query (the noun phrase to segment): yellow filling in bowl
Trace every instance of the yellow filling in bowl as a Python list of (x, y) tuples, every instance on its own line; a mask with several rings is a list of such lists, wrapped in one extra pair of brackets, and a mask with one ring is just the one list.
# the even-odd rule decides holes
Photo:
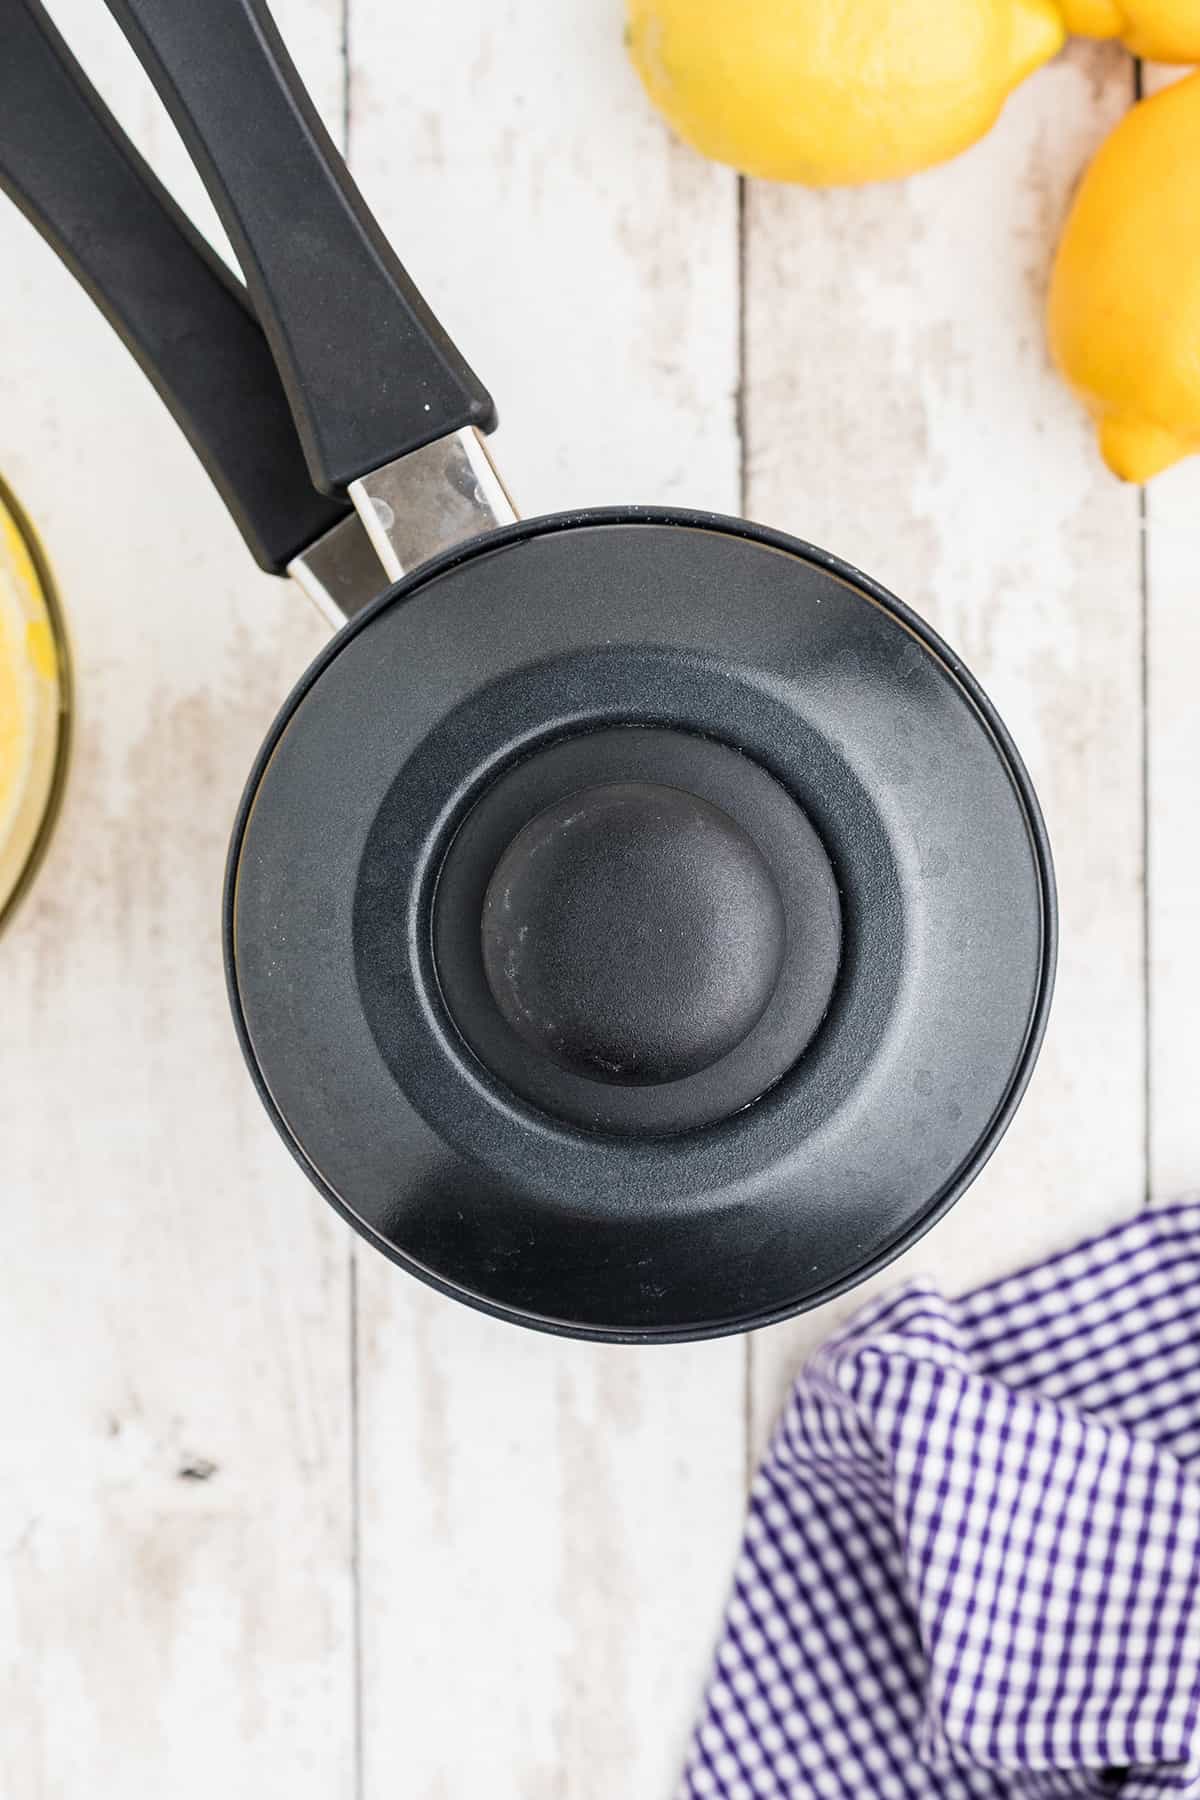
[(0, 486), (0, 920), (17, 897), (35, 865), (50, 824), (61, 781), (65, 750), (67, 677), (65, 653), (59, 621), (47, 573), (14, 502)]

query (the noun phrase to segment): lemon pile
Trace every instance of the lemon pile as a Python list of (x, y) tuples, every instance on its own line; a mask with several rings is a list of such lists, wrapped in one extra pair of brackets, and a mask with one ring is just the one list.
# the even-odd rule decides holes
[(1150, 60), (1186, 64), (1200, 61), (1200, 9), (1195, 0), (1059, 0), (1067, 29), (1074, 34), (1104, 38), (1119, 38), (1134, 55)]
[[(629, 52), (651, 99), (678, 134), (699, 151), (750, 176), (817, 186), (867, 183), (904, 177), (954, 156), (988, 132), (1015, 87), (1058, 52), (1069, 33), (1120, 40), (1134, 55), (1170, 63), (1200, 63), (1200, 0), (627, 0)], [(1119, 477), (1141, 482), (1200, 447), (1200, 78), (1199, 73), (1133, 108), (1104, 144), (1080, 187), (1059, 247), (1050, 292), (1049, 331), (1054, 358), (1096, 422), (1102, 455)]]

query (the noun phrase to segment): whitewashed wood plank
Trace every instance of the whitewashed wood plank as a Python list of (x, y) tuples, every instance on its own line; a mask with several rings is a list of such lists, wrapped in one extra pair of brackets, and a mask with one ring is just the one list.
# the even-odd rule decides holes
[[(1200, 461), (1192, 459), (1151, 482), (1146, 493), (1147, 652), (1148, 880), (1150, 1115), (1150, 1189), (1153, 1200), (1166, 1200), (1200, 1187), (1200, 711), (1196, 700), (1200, 659)], [(1145, 92), (1155, 93), (1190, 71), (1151, 65), (1144, 70)]]
[[(17, 1800), (77, 1800), (113, 1786), (129, 1800), (280, 1794), (323, 1800), (354, 1793), (346, 1234), (278, 1145), (241, 1066), (223, 995), (218, 908), (227, 829), (252, 752), (280, 699), (323, 635), (294, 590), (256, 574), (196, 463), (126, 353), (21, 218), (0, 206), (0, 465), (43, 530), (73, 629), (79, 705), (75, 759), (58, 838), (29, 902), (0, 942), (0, 1135), (7, 1249), (0, 1284), (0, 1792)], [(183, 156), (99, 5), (61, 0), (55, 14), (155, 163), (174, 179)], [(280, 0), (280, 18), (334, 120), (341, 106), (340, 19), (337, 0)]]
[(1200, 725), (1196, 697), (1200, 651), (1200, 467), (1190, 462), (1157, 478), (1147, 493), (1147, 670), (1149, 799), (1148, 848), (1150, 987), (1150, 1193), (1163, 1201), (1200, 1187)]
[[(884, 1281), (926, 1270), (955, 1290), (1038, 1254), (1138, 1205), (1143, 1193), (1143, 1094), (1141, 658), (1137, 497), (1102, 470), (1083, 414), (1049, 367), (1042, 322), (1045, 285), (1057, 233), (1079, 170), (1132, 96), (1132, 64), (1116, 47), (1077, 43), (1017, 92), (991, 136), (958, 161), (901, 185), (823, 194), (754, 185), (748, 197), (748, 357), (749, 509), (868, 568), (940, 628), (989, 688), (1029, 764), (1047, 814), (1059, 873), (1063, 942), (1054, 1015), (1035, 1081), (1005, 1142), (969, 1195)], [(760, 1443), (800, 1356), (864, 1297), (862, 1290), (832, 1307), (754, 1339), (755, 1437)]]
[[(462, 1795), (648, 1800), (671, 1791), (701, 1686), (737, 1540), (743, 1477), (743, 1347), (738, 1343), (637, 1351), (565, 1343), (490, 1322), (433, 1295), (364, 1252), (359, 1261), (365, 1795), (445, 1800)], [(669, 143), (623, 59), (620, 6), (593, 0), (552, 8), (474, 0), (455, 9), (397, 9), (386, 0), (353, 0), (350, 23), (352, 163), (408, 267), (497, 396), (502, 422), (495, 449), (525, 511), (626, 500), (664, 500), (736, 510), (736, 212), (734, 179)]]
[(736, 509), (738, 492), (736, 183), (732, 176), (675, 145), (650, 108), (623, 51), (621, 9), (609, 0), (573, 0), (557, 8), (468, 0), (455, 9), (398, 9), (378, 0), (350, 0), (352, 166), (423, 293), (494, 392), (502, 421), (494, 446), (523, 513), (628, 501)]

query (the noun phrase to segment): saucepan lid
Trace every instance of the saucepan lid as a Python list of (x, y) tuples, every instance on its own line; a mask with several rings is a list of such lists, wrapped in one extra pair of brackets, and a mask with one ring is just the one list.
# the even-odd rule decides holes
[(338, 637), (283, 708), (248, 786), (232, 844), (227, 897), (228, 978), (246, 1055), (280, 1131), (331, 1201), (379, 1248), (433, 1285), (498, 1315), (560, 1332), (623, 1340), (694, 1338), (760, 1325), (826, 1299), (895, 1255), (962, 1193), (1003, 1132), (1032, 1069), (1049, 1005), (1056, 942), (1053, 879), (1044, 829), (1028, 779), (996, 713), (961, 663), (901, 602), (827, 553), (740, 520), (627, 508), (528, 521), (429, 564)]
[(898, 1252), (962, 1191), (997, 1140), (1027, 1079), (1049, 1004), (1056, 924), (1048, 849), (1029, 783), (989, 702), (943, 644), (887, 592), (827, 554), (759, 527), (705, 515), (632, 508), (515, 523), (429, 561), (419, 498), (433, 488), (432, 542), (448, 544), (503, 515), (474, 427), (493, 421), (490, 398), (411, 286), (328, 141), (262, 0), (216, 0), (200, 14), (165, 0), (108, 0), (181, 128), (246, 271), (248, 296), (223, 275), (107, 115), (34, 0), (11, 7), (0, 179), (111, 318), (190, 436), (263, 567), (305, 571), (310, 591), (349, 571), (358, 612), (286, 705), (253, 772), (234, 835), (227, 894), (227, 958), (234, 1009), (251, 1069), (282, 1133), (323, 1191), (380, 1248), (436, 1286), (505, 1317), (563, 1332), (631, 1340), (705, 1335), (760, 1324), (830, 1296)]

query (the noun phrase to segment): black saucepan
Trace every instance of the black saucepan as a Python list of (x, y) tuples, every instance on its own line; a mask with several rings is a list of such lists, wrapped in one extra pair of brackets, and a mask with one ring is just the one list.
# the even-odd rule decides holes
[(766, 1323), (829, 1297), (895, 1256), (963, 1192), (1012, 1118), (1040, 1043), (1052, 988), (1056, 909), (1048, 844), (1030, 782), (992, 705), (952, 652), (901, 601), (828, 553), (744, 520), (640, 506), (517, 521), (478, 437), (494, 423), (490, 398), (423, 306), (323, 131), (261, 0), (109, 0), (198, 163), (246, 275), (250, 307), (125, 141), (33, 0), (0, 0), (0, 179), (119, 329), (198, 450), (263, 567), (292, 574), (345, 624), (284, 706), (253, 769), (233, 832), (226, 897), (226, 950), (234, 1017), (252, 1075), (280, 1133), (320, 1189), (371, 1243), (441, 1290), (516, 1322), (622, 1341), (698, 1337)]

